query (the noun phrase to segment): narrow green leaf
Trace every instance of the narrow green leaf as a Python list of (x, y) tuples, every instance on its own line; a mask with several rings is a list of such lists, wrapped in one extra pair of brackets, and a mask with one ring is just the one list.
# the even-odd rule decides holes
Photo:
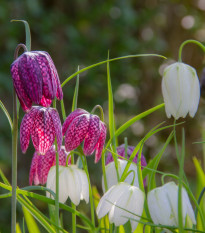
[(26, 46), (28, 51), (31, 51), (31, 37), (30, 28), (28, 22), (24, 20), (11, 20), (11, 22), (23, 22), (25, 27), (26, 37)]
[(16, 233), (22, 233), (21, 229), (20, 228), (18, 221), (16, 224)]
[[(19, 189), (17, 189), (17, 194), (21, 194), (26, 196), (31, 197), (44, 202), (48, 204), (56, 205), (55, 204), (55, 200), (49, 198), (42, 195), (31, 192), (25, 190)], [(94, 227), (91, 221), (87, 217), (76, 210), (74, 210), (70, 207), (62, 203), (59, 203), (59, 207), (63, 209), (72, 213), (76, 213), (76, 215), (83, 219), (91, 228), (92, 230)], [(9, 185), (5, 184), (1, 182), (0, 183), (0, 187), (1, 187), (7, 190), (11, 191), (12, 189), (13, 188)], [(20, 196), (17, 197), (20, 198)]]
[[(108, 103), (109, 119), (109, 126), (110, 138), (112, 138), (112, 142), (114, 149), (115, 152), (116, 150), (116, 137), (114, 137), (115, 133), (115, 129), (114, 112), (113, 96), (112, 87), (110, 73), (110, 69), (109, 62), (107, 62), (107, 80), (108, 96)], [(108, 61), (109, 59), (109, 52), (108, 54)]]
[(23, 206), (22, 207), (25, 218), (27, 226), (29, 233), (40, 233), (40, 231), (33, 217), (27, 209)]
[[(75, 89), (73, 99), (72, 108), (72, 112), (77, 109), (77, 103), (78, 97), (79, 83), (79, 73), (77, 76)], [(78, 72), (79, 70), (79, 65), (78, 67)]]
[(146, 167), (146, 168), (150, 168), (154, 170), (150, 172), (149, 170), (145, 169), (142, 171), (143, 177), (144, 178), (148, 173), (150, 178), (149, 177), (148, 191), (149, 191), (156, 187), (155, 178), (156, 171), (161, 158), (165, 150), (169, 144), (173, 137), (173, 133), (172, 131), (165, 143), (160, 151), (154, 158), (154, 159), (151, 160)]
[[(158, 105), (138, 115), (129, 120), (116, 130), (115, 135), (113, 136), (117, 137), (133, 124), (137, 121), (149, 115), (155, 111), (156, 111), (161, 108), (164, 107), (164, 103), (159, 105)], [(105, 149), (107, 149), (112, 141), (112, 139), (111, 137), (107, 144)]]
[(76, 72), (67, 78), (61, 85), (63, 88), (67, 82), (68, 83), (72, 78), (73, 78), (77, 75), (85, 71), (100, 65), (105, 64), (105, 63), (114, 61), (124, 59), (139, 57), (157, 57), (165, 59), (167, 59), (167, 58), (161, 55), (155, 54), (138, 54), (136, 55), (131, 55), (120, 57), (119, 57), (112, 59), (107, 60), (94, 64), (84, 68), (79, 71)]
[(2, 170), (0, 168), (0, 175), (3, 181), (6, 185), (10, 185), (9, 181), (7, 179), (4, 174)]
[(10, 116), (7, 110), (1, 100), (0, 101), (0, 107), (6, 116), (9, 122), (11, 130), (11, 132), (13, 128), (13, 124)]

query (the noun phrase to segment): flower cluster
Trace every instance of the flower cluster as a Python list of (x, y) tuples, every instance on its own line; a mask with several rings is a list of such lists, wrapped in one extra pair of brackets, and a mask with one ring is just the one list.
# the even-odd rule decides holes
[[(31, 164), (29, 179), (30, 186), (33, 182), (36, 185), (47, 183), (47, 187), (55, 192), (55, 176), (56, 152), (58, 152), (60, 171), (60, 201), (65, 202), (68, 196), (77, 206), (81, 199), (89, 200), (89, 192), (87, 176), (84, 171), (71, 164), (71, 158), (67, 159), (68, 152), (76, 149), (84, 140), (83, 155), (91, 155), (95, 150), (95, 162), (98, 162), (101, 156), (106, 137), (106, 125), (102, 122), (98, 116), (89, 113), (82, 109), (77, 109), (70, 114), (66, 119), (62, 127), (60, 118), (57, 110), (50, 107), (53, 99), (62, 100), (63, 94), (58, 74), (54, 64), (50, 56), (47, 52), (37, 51), (30, 52), (25, 52), (14, 61), (11, 66), (11, 73), (15, 90), (22, 108), (26, 113), (22, 120), (20, 128), (20, 141), (22, 152), (26, 153), (29, 143), (31, 137), (35, 151)], [(65, 134), (65, 147), (61, 145)], [(53, 145), (56, 138), (57, 144), (57, 149)], [(33, 103), (41, 106), (32, 106)], [(68, 161), (66, 167), (66, 159)]]
[[(50, 106), (53, 99), (63, 100), (63, 94), (58, 74), (54, 64), (48, 52), (36, 51), (31, 52), (26, 52), (16, 59), (11, 66), (11, 72), (14, 86), (21, 105), (25, 113), (20, 126), (20, 141), (22, 152), (26, 153), (31, 138), (35, 151), (31, 164), (29, 179), (30, 185), (46, 184), (48, 192), (46, 197), (55, 198), (52, 193), (56, 191), (56, 178), (59, 178), (59, 198), (60, 202), (65, 203), (68, 198), (77, 206), (83, 199), (87, 204), (89, 201), (91, 189), (88, 177), (88, 171), (78, 168), (75, 164), (72, 156), (72, 164), (69, 156), (71, 151), (78, 149), (81, 156), (87, 156), (92, 155), (95, 151), (95, 164), (100, 160), (106, 138), (107, 129), (105, 123), (101, 121), (97, 115), (91, 114), (85, 110), (79, 108), (70, 113), (62, 125), (58, 111)], [(145, 199), (145, 192), (142, 180), (142, 170), (148, 165), (143, 154), (133, 154), (135, 146), (126, 146), (123, 144), (116, 148), (115, 153), (108, 152), (106, 160), (102, 178), (102, 183), (103, 195), (98, 204), (96, 211), (99, 220), (109, 213), (109, 221), (117, 226), (123, 225), (129, 220), (131, 225), (131, 232), (135, 231), (143, 213)], [(200, 87), (198, 78), (195, 69), (181, 62), (177, 62), (167, 67), (164, 72), (162, 82), (162, 89), (167, 117), (173, 116), (176, 120), (181, 117), (185, 117), (188, 113), (192, 118), (195, 114), (198, 107), (200, 96)], [(178, 187), (175, 183), (171, 182), (149, 191), (147, 197), (148, 211), (154, 223), (159, 225), (172, 226), (178, 227)], [(185, 220), (188, 215), (193, 223), (197, 223), (194, 214), (186, 189), (182, 188), (182, 210), (183, 224), (185, 227)], [(84, 167), (86, 166), (83, 160), (86, 157), (80, 157)], [(146, 174), (144, 176), (144, 187), (146, 184)], [(59, 168), (57, 165), (56, 157), (59, 159)], [(55, 177), (58, 170), (59, 177)], [(63, 146), (63, 136), (64, 138), (65, 146)], [(32, 106), (33, 103), (39, 106)], [(53, 145), (56, 139), (56, 146)], [(78, 147), (83, 143), (82, 148)], [(141, 161), (141, 167), (138, 166)]]

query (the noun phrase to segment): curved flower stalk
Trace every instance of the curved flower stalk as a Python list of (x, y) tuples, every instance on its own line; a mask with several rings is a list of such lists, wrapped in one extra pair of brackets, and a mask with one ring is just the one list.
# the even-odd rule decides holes
[(101, 155), (105, 141), (106, 137), (106, 125), (101, 121), (97, 115), (93, 115), (82, 109), (77, 109), (71, 113), (66, 119), (63, 125), (62, 130), (62, 134), (65, 135), (65, 147), (67, 151), (70, 151), (75, 149), (76, 148), (84, 141), (83, 153), (86, 155), (91, 155), (96, 149), (95, 156), (95, 163), (97, 163), (101, 157)]
[(130, 219), (132, 231), (133, 233), (137, 227), (139, 221), (143, 211), (144, 201), (144, 194), (138, 187), (132, 186), (126, 183), (123, 182), (113, 186), (104, 194), (102, 198), (101, 198), (96, 211), (99, 219), (103, 218), (109, 211), (109, 217), (110, 223), (114, 223), (116, 226), (123, 225)]
[(11, 71), (14, 87), (22, 107), (25, 112), (28, 112), (31, 107), (33, 103), (47, 107), (51, 105), (53, 99), (57, 97), (60, 101), (63, 97), (63, 94), (58, 75), (56, 68), (50, 56), (47, 52), (41, 51), (32, 51), (30, 52), (25, 52), (14, 61), (11, 66)]
[[(124, 158), (120, 158), (123, 157), (125, 158), (125, 144), (121, 144), (123, 145), (118, 146), (116, 150), (117, 150), (117, 154), (121, 156), (121, 157), (118, 157), (118, 159), (122, 159)], [(127, 146), (127, 159), (129, 159), (135, 148), (134, 146)], [(113, 161), (114, 161), (113, 157), (111, 152), (108, 152), (107, 155), (106, 161), (106, 165)], [(142, 170), (147, 164), (146, 160), (143, 154), (141, 154), (141, 160)], [(133, 162), (137, 164), (138, 157), (138, 153), (134, 156)]]
[[(34, 154), (31, 164), (29, 178), (29, 183), (31, 186), (34, 181), (34, 185), (38, 185), (40, 184), (44, 185), (47, 181), (47, 177), (50, 169), (52, 166), (56, 165), (56, 153), (55, 146), (53, 146), (44, 154), (46, 155), (39, 155), (36, 151)], [(68, 153), (66, 153), (64, 146), (62, 146), (59, 152), (59, 165), (61, 165), (65, 166), (66, 164), (66, 160)]]
[(30, 137), (31, 136), (32, 141), (37, 153), (44, 155), (50, 148), (54, 142), (56, 136), (57, 140), (58, 149), (59, 151), (62, 143), (62, 131), (61, 122), (57, 110), (53, 108), (49, 108), (33, 106), (31, 109), (24, 117), (22, 120), (20, 128), (20, 141), (22, 152), (25, 153), (29, 145)]
[[(149, 192), (147, 197), (150, 214), (152, 219), (155, 224), (159, 224), (163, 225), (174, 226), (178, 227), (178, 187), (174, 182), (170, 182), (160, 187), (154, 189)], [(183, 224), (185, 227), (185, 222), (187, 214), (195, 225), (197, 223), (196, 222), (193, 209), (192, 208), (188, 195), (185, 189), (183, 187), (182, 190), (182, 208)]]
[[(118, 181), (117, 174), (114, 161), (112, 162), (110, 162), (107, 166), (106, 164), (105, 170), (107, 179), (107, 183), (108, 189), (112, 187), (114, 185), (118, 184)], [(128, 172), (129, 174), (124, 181), (125, 182), (134, 186), (139, 187), (138, 176), (137, 167), (136, 165), (132, 163), (129, 168)], [(118, 173), (120, 178), (125, 168), (127, 164), (127, 161), (120, 159), (117, 160), (118, 166)], [(105, 192), (104, 177), (102, 177), (102, 186), (103, 192)]]
[[(72, 202), (76, 205), (79, 205), (80, 201), (84, 199), (88, 204), (89, 200), (89, 187), (87, 177), (85, 172), (81, 169), (77, 168), (78, 167), (74, 165), (70, 165), (67, 167), (63, 166), (59, 166), (59, 201), (63, 203), (65, 203), (68, 197), (70, 198)], [(56, 190), (56, 168), (54, 165), (50, 170), (48, 175), (47, 182), (47, 188), (48, 188), (55, 192)], [(51, 194), (47, 192), (47, 197), (49, 197), (53, 198)]]
[(200, 85), (196, 70), (192, 67), (186, 64), (179, 62), (177, 62), (167, 67), (164, 71), (162, 82), (162, 92), (165, 104), (165, 109), (168, 119), (172, 115), (176, 120), (181, 117), (185, 118), (188, 113), (193, 118), (198, 108), (199, 101), (200, 97)]

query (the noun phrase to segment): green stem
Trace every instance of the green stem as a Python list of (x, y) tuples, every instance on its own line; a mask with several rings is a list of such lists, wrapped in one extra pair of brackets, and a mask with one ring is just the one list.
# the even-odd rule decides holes
[(66, 115), (64, 103), (63, 99), (60, 101), (61, 105), (61, 109), (64, 122), (66, 118)]
[[(199, 207), (200, 205), (200, 203), (203, 196), (205, 192), (205, 187), (204, 187), (201, 192), (197, 202), (198, 202)], [(195, 212), (195, 219), (197, 219), (198, 210), (196, 207)]]
[(183, 128), (182, 135), (182, 148), (181, 157), (179, 165), (179, 176), (178, 193), (178, 220), (179, 228), (179, 232), (182, 233), (184, 232), (183, 226), (183, 222), (182, 207), (182, 187), (184, 171), (184, 165), (185, 149), (184, 151), (185, 147), (185, 135), (184, 130)]
[[(17, 150), (18, 132), (18, 116), (17, 99), (15, 91), (15, 89), (13, 89), (13, 119), (12, 138), (12, 202), (11, 213), (12, 217), (11, 226), (11, 232), (14, 233), (16, 232), (16, 197), (17, 179)], [(21, 47), (22, 48), (26, 51), (28, 50), (24, 44), (18, 44), (16, 48), (14, 54), (14, 59), (15, 61), (18, 57), (18, 53)]]
[(87, 161), (85, 155), (84, 155), (81, 147), (80, 146), (78, 147), (79, 153), (78, 151), (74, 151), (74, 153), (78, 154), (81, 158), (82, 164), (83, 162), (83, 167), (87, 176), (89, 187), (89, 196), (90, 200), (91, 216), (91, 220), (94, 227), (95, 227), (95, 215), (94, 202), (92, 190), (90, 179), (89, 173), (88, 170)]
[(108, 189), (107, 180), (105, 166), (105, 150), (103, 150), (101, 158), (102, 164), (102, 170), (104, 182), (105, 189), (105, 193)]
[(182, 50), (185, 45), (189, 43), (193, 43), (199, 46), (203, 51), (204, 53), (205, 51), (205, 47), (201, 42), (194, 40), (187, 40), (185, 41), (181, 44), (181, 45), (179, 49), (179, 62), (182, 62)]
[[(59, 225), (59, 159), (58, 150), (57, 141), (55, 137), (55, 141), (56, 155), (56, 190), (55, 205), (55, 223), (58, 227)], [(56, 228), (56, 232), (59, 232), (59, 230), (60, 229)]]
[(15, 90), (13, 90), (13, 121), (12, 140), (12, 211), (12, 217), (11, 232), (14, 233), (16, 232), (16, 197), (17, 179), (17, 149), (18, 131), (18, 126), (17, 107), (17, 100)]
[[(76, 216), (75, 212), (73, 213), (72, 214), (72, 232), (75, 233), (76, 233)], [(74, 210), (76, 210), (76, 208), (75, 203), (74, 205), (71, 201), (71, 205)]]
[(87, 160), (85, 159), (83, 163), (86, 174), (88, 179), (89, 187), (89, 194), (90, 200), (91, 214), (91, 218), (93, 226), (95, 227), (95, 214), (94, 203), (92, 189), (89, 175), (87, 167)]
[(77, 75), (85, 71), (100, 65), (105, 64), (105, 63), (114, 61), (123, 59), (139, 57), (157, 57), (165, 59), (167, 59), (167, 58), (161, 55), (155, 54), (139, 54), (135, 55), (131, 55), (120, 57), (115, 58), (107, 60), (91, 65), (80, 70), (76, 72), (67, 78), (61, 85), (61, 87), (64, 87), (67, 82), (68, 82)]
[(96, 105), (96, 107), (95, 105), (91, 112), (92, 115), (94, 113), (96, 109), (99, 109), (101, 114), (100, 119), (103, 123), (104, 121), (104, 114), (103, 109), (100, 105)]

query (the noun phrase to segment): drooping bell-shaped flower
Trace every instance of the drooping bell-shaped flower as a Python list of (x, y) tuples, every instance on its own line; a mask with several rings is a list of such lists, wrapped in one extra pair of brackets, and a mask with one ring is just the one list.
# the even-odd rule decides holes
[(105, 124), (101, 121), (97, 115), (93, 115), (82, 109), (77, 109), (71, 113), (66, 119), (63, 125), (62, 130), (63, 135), (65, 135), (65, 147), (67, 151), (69, 151), (73, 150), (79, 146), (83, 141), (84, 139), (84, 144), (83, 151), (85, 155), (91, 155), (96, 149), (95, 156), (95, 162), (98, 162), (101, 156), (106, 137), (106, 128)]
[(30, 135), (34, 146), (37, 153), (42, 154), (44, 155), (50, 148), (53, 144), (56, 136), (58, 148), (58, 150), (60, 149), (62, 142), (62, 131), (61, 122), (57, 110), (53, 108), (49, 108), (33, 106), (31, 109), (24, 117), (22, 120), (20, 128), (20, 141), (22, 152), (25, 153), (29, 145), (30, 137)]
[(103, 218), (109, 211), (109, 217), (110, 223), (114, 223), (117, 226), (124, 225), (129, 219), (131, 223), (132, 232), (134, 232), (142, 215), (144, 203), (144, 194), (138, 187), (132, 186), (126, 183), (123, 182), (113, 186), (104, 194), (102, 198), (101, 198), (96, 211), (99, 219)]
[[(44, 185), (47, 181), (47, 178), (50, 168), (56, 164), (56, 153), (55, 146), (53, 146), (44, 154), (46, 155), (39, 155), (36, 151), (34, 154), (31, 164), (29, 178), (29, 183), (31, 186), (34, 181), (34, 185), (38, 185), (40, 184)], [(66, 164), (66, 160), (68, 153), (66, 153), (65, 148), (62, 146), (59, 152), (59, 165), (61, 165), (65, 166)]]
[[(174, 226), (178, 227), (178, 187), (174, 182), (170, 182), (160, 187), (154, 189), (149, 192), (147, 197), (150, 214), (152, 219), (155, 224), (159, 224), (163, 225)], [(183, 223), (185, 226), (185, 221), (187, 214), (195, 225), (197, 223), (196, 222), (193, 209), (192, 208), (188, 195), (185, 189), (183, 187), (182, 190), (182, 209)]]
[(181, 117), (185, 118), (188, 113), (193, 118), (198, 108), (199, 101), (200, 97), (200, 86), (198, 77), (195, 69), (188, 65), (180, 62), (176, 62), (165, 69), (163, 74), (162, 85), (162, 92), (165, 104), (165, 110), (168, 118), (170, 118), (172, 114), (174, 118), (177, 119)]
[[(114, 160), (107, 165), (105, 166), (105, 170), (106, 174), (107, 182), (108, 189), (112, 187), (114, 185), (118, 184), (118, 180)], [(137, 166), (133, 163), (132, 163), (129, 168), (127, 173), (129, 173), (124, 182), (129, 183), (127, 184), (132, 184), (133, 181), (133, 186), (139, 187), (138, 177)], [(125, 160), (119, 159), (117, 160), (118, 166), (118, 172), (120, 179), (122, 175), (125, 168), (127, 164), (127, 161)], [(105, 192), (104, 177), (103, 175), (102, 180), (102, 186), (103, 192)]]
[(60, 100), (63, 98), (63, 94), (58, 75), (56, 68), (50, 56), (47, 52), (41, 51), (32, 51), (30, 52), (25, 52), (14, 61), (11, 66), (11, 73), (15, 90), (21, 104), (23, 110), (27, 112), (31, 107), (33, 103), (47, 107), (51, 104), (53, 99), (56, 97)]
[[(88, 204), (89, 200), (89, 189), (88, 180), (85, 172), (81, 169), (77, 168), (78, 167), (74, 165), (70, 165), (67, 167), (63, 166), (59, 166), (59, 201), (63, 203), (65, 203), (68, 197), (70, 198), (72, 202), (76, 205), (79, 205), (80, 201), (84, 199)], [(48, 175), (47, 182), (47, 188), (51, 189), (54, 193), (56, 190), (56, 168), (54, 165), (50, 170)], [(47, 192), (47, 197), (49, 197), (53, 198), (53, 196), (48, 193)]]
[[(120, 158), (123, 157), (125, 158), (125, 144), (123, 144), (121, 145), (116, 148), (118, 156), (122, 156), (117, 158), (122, 159), (124, 158)], [(131, 154), (132, 154), (135, 148), (134, 146), (129, 146), (128, 144), (127, 149), (127, 159), (129, 159)], [(111, 152), (108, 152), (107, 155), (106, 161), (106, 165), (113, 161), (114, 161), (113, 157)], [(141, 154), (141, 163), (142, 169), (147, 165), (146, 160), (143, 154)], [(134, 156), (133, 162), (137, 164), (138, 157), (138, 153)]]

